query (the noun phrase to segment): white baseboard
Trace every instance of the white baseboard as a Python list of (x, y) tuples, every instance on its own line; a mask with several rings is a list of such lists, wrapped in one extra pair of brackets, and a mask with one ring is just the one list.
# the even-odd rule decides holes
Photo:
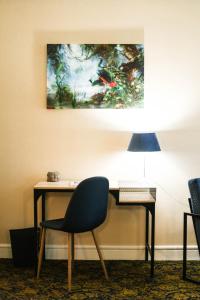
[[(116, 246), (108, 245), (103, 245), (99, 247), (102, 250), (103, 256), (105, 260), (144, 260), (144, 246), (124, 246), (114, 245)], [(158, 244), (155, 248), (155, 260), (182, 260), (183, 254), (182, 246), (178, 245), (164, 245), (160, 246)], [(98, 259), (97, 252), (95, 246), (85, 245), (75, 245), (75, 255), (76, 259), (83, 260), (94, 260)], [(67, 259), (67, 246), (63, 245), (46, 245), (46, 257), (49, 259)], [(9, 244), (0, 244), (0, 258), (12, 258), (11, 245)], [(188, 260), (198, 260), (199, 258), (197, 247), (190, 245), (188, 248)]]

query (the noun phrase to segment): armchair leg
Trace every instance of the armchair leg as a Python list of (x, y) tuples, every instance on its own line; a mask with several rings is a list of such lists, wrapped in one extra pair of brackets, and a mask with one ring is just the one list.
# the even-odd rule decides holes
[(41, 236), (40, 248), (38, 260), (37, 278), (38, 280), (40, 275), (42, 263), (43, 258), (44, 246), (45, 240), (46, 230), (43, 226)]
[(99, 258), (101, 262), (102, 267), (105, 275), (106, 279), (109, 280), (108, 274), (106, 268), (101, 252), (99, 247), (93, 230), (92, 232), (91, 230), (94, 241), (98, 254)]
[(183, 280), (198, 284), (200, 284), (200, 281), (198, 280), (193, 279), (187, 276), (187, 215), (189, 214), (185, 213), (184, 212), (184, 217), (183, 222), (184, 226), (183, 227), (183, 271), (182, 276)]
[(68, 291), (71, 291), (72, 283), (72, 265), (71, 267), (72, 259), (72, 243), (73, 245), (72, 240), (72, 233), (68, 233)]

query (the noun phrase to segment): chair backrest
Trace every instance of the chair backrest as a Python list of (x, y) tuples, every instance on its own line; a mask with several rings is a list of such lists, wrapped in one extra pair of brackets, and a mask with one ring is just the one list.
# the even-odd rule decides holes
[(107, 214), (108, 197), (109, 189), (109, 182), (107, 178), (103, 177), (92, 177), (82, 181), (77, 187), (74, 192), (71, 199), (66, 212), (64, 220), (64, 230), (68, 232), (83, 232), (92, 230), (97, 227), (104, 222)]
[[(190, 192), (191, 198), (190, 197), (189, 202), (190, 208), (192, 213), (199, 214), (200, 214), (200, 178), (197, 178), (189, 180), (188, 184)], [(200, 254), (200, 219), (194, 218), (193, 217), (193, 221), (195, 232), (198, 248)]]

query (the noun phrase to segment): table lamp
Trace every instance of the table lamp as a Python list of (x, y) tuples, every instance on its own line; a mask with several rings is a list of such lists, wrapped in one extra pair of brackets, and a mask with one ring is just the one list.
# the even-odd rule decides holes
[[(129, 151), (136, 152), (150, 152), (161, 151), (158, 140), (155, 133), (134, 133), (132, 136), (132, 137), (127, 150)], [(145, 155), (144, 157), (144, 178), (145, 176)]]

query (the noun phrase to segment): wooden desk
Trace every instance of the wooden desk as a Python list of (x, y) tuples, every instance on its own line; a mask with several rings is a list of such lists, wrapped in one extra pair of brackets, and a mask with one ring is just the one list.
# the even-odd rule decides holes
[[(150, 275), (153, 279), (154, 273), (154, 258), (155, 236), (155, 213), (156, 191), (156, 187), (152, 186), (148, 184), (140, 184), (136, 183), (124, 184), (123, 182), (119, 182), (109, 181), (109, 191), (114, 197), (116, 201), (116, 205), (121, 206), (127, 205), (130, 206), (141, 206), (145, 207), (146, 211), (146, 215), (145, 234), (145, 261), (148, 261), (148, 253), (150, 253), (151, 259)], [(42, 221), (46, 220), (46, 194), (52, 192), (73, 192), (77, 185), (79, 181), (75, 181), (67, 180), (69, 181), (51, 182), (41, 182), (37, 183), (34, 187), (34, 217), (35, 239), (35, 273), (37, 270), (38, 244), (38, 236), (37, 232), (38, 224), (38, 201), (41, 196), (42, 205), (41, 208)], [(151, 214), (151, 248), (149, 245), (149, 211)]]

